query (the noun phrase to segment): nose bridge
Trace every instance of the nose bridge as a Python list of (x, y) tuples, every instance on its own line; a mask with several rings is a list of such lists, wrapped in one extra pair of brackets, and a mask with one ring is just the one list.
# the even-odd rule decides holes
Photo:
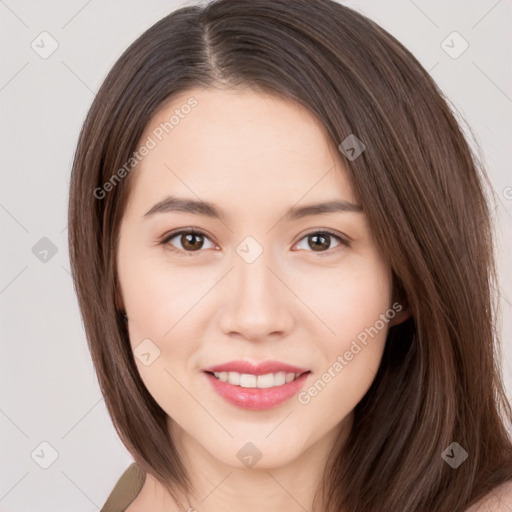
[(223, 316), (223, 327), (226, 332), (236, 331), (248, 338), (258, 338), (277, 331), (283, 331), (290, 327), (291, 314), (287, 304), (287, 299), (274, 274), (268, 267), (272, 268), (274, 272), (270, 250), (259, 249), (250, 239), (245, 246), (243, 242), (237, 249), (238, 254), (234, 255), (233, 270), (228, 278), (231, 280), (230, 295), (226, 300), (226, 306)]
[(272, 268), (271, 253), (269, 249), (264, 250), (251, 246), (251, 242), (248, 243), (249, 249), (246, 253), (242, 251), (248, 247), (241, 244), (237, 249), (237, 256), (234, 262), (234, 276), (236, 291), (237, 303), (242, 306), (245, 305), (251, 308), (262, 309), (271, 302), (277, 300), (276, 293), (279, 293), (275, 288), (275, 277), (268, 267)]

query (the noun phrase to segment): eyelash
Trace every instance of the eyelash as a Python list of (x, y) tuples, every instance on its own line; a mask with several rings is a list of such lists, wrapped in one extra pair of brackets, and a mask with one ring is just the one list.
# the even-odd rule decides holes
[[(165, 234), (159, 244), (160, 245), (166, 245), (169, 250), (179, 253), (191, 256), (196, 252), (202, 252), (201, 248), (196, 251), (188, 251), (176, 248), (170, 245), (169, 241), (179, 235), (184, 235), (188, 234), (197, 235), (204, 237), (211, 241), (209, 237), (203, 231), (190, 228), (188, 229), (183, 229)], [(331, 236), (339, 241), (342, 246), (350, 247), (350, 242), (331, 230), (327, 229), (323, 229), (321, 230), (317, 230), (307, 233), (300, 239), (298, 243), (309, 236), (313, 235), (326, 234)], [(317, 252), (317, 256), (329, 256), (333, 253), (329, 250)], [(315, 252), (311, 250), (305, 252)]]

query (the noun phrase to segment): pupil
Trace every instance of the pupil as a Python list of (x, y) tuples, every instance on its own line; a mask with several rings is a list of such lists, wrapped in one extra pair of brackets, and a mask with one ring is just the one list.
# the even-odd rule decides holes
[(187, 244), (192, 250), (194, 250), (202, 247), (202, 243), (195, 243), (190, 241), (201, 237), (202, 236), (198, 234), (188, 233), (190, 234), (182, 235), (185, 237), (186, 243), (182, 243), (183, 247), (187, 248)]
[[(315, 250), (322, 249), (328, 249), (330, 244), (327, 236), (320, 234), (322, 235), (310, 235), (310, 239), (315, 241), (313, 245), (310, 246)], [(325, 242), (323, 244), (321, 243), (317, 244), (317, 239), (321, 239)]]
[[(310, 245), (315, 251), (329, 248), (329, 237), (322, 234), (318, 235), (309, 235), (309, 240), (314, 242)], [(184, 243), (182, 242), (183, 247), (188, 248), (195, 250), (202, 247), (202, 242), (197, 243), (197, 239), (201, 238), (201, 235), (197, 234), (190, 233), (185, 235), (184, 235), (186, 242)]]

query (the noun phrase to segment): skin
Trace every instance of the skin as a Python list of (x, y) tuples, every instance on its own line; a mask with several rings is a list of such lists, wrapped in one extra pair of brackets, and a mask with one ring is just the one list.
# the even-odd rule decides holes
[[(405, 310), (398, 314), (305, 406), (295, 397), (274, 408), (262, 411), (244, 410), (225, 401), (213, 389), (201, 369), (233, 360), (278, 360), (311, 370), (303, 390), (308, 388), (351, 347), (351, 342), (393, 305), (391, 271), (374, 241), (364, 212), (322, 213), (287, 222), (283, 217), (288, 208), (335, 199), (357, 203), (337, 148), (330, 144), (319, 122), (298, 104), (250, 89), (194, 89), (174, 98), (150, 121), (141, 142), (193, 95), (199, 103), (132, 171), (131, 192), (121, 225), (117, 258), (120, 287), (117, 306), (126, 309), (132, 349), (148, 338), (161, 352), (148, 367), (135, 357), (139, 374), (152, 396), (168, 415), (168, 429), (192, 478), (196, 493), (189, 499), (198, 512), (311, 510), (313, 498), (335, 440), (349, 435), (354, 408), (368, 390), (379, 367), (389, 326), (405, 320)], [(143, 216), (153, 205), (170, 195), (212, 202), (227, 212), (224, 221), (190, 213), (169, 212)], [(127, 510), (175, 511), (179, 510), (153, 477), (147, 477), (142, 492)], [(248, 264), (235, 250), (247, 236), (252, 236), (264, 250), (254, 262)], [(263, 456), (250, 470), (236, 457), (239, 450), (251, 441)], [(206, 234), (187, 245), (187, 238), (178, 234), (164, 245), (158, 243), (170, 231), (192, 227)], [(334, 230), (349, 246), (334, 237), (319, 240), (308, 236), (324, 229)]]

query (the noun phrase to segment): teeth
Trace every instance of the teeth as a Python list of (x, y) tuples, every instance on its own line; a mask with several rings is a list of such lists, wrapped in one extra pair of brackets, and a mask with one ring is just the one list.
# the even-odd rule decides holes
[(247, 374), (241, 374), (240, 377), (240, 386), (246, 388), (252, 388), (257, 387), (257, 378), (255, 375)]
[(296, 377), (294, 373), (287, 373), (285, 379), (286, 383), (293, 381)]
[(284, 372), (279, 372), (274, 375), (274, 385), (277, 386), (285, 384), (286, 378), (286, 373)]
[(228, 375), (228, 382), (234, 385), (240, 385), (240, 374), (236, 372), (229, 372)]
[(282, 385), (291, 382), (297, 378), (299, 374), (280, 372), (256, 376), (251, 374), (241, 374), (237, 372), (215, 372), (214, 376), (221, 381), (246, 388), (259, 388), (263, 389)]
[(263, 375), (258, 375), (256, 384), (258, 388), (269, 388), (275, 385), (277, 385), (275, 381), (275, 378), (273, 374), (267, 374)]

